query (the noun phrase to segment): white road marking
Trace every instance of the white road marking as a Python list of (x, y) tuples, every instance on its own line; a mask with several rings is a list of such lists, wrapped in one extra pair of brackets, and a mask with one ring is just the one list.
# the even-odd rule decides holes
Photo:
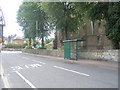
[(46, 63), (34, 60), (31, 61), (37, 62), (42, 64), (46, 64)]
[(68, 69), (62, 67), (56, 66), (53, 67), (60, 69), (71, 72), (82, 75), (86, 76), (90, 76), (90, 75), (76, 71)]
[(15, 67), (19, 70), (23, 69), (23, 68), (19, 66)]
[(17, 71), (15, 71), (17, 75), (19, 75), (28, 85), (32, 88), (37, 88), (28, 80), (21, 74)]
[(29, 68), (29, 66), (27, 65), (24, 66), (27, 68)]
[(30, 66), (34, 68), (35, 67), (41, 67), (43, 65), (37, 64), (31, 64)]
[(34, 68), (43, 66), (41, 65), (37, 63), (38, 64), (31, 64), (19, 66), (11, 67), (12, 70), (17, 71), (24, 69)]
[(3, 75), (4, 71), (3, 67), (2, 66), (1, 64), (1, 79), (2, 79), (4, 84), (4, 88), (10, 88), (7, 77), (6, 77)]
[(14, 70), (15, 70), (15, 67), (10, 67)]

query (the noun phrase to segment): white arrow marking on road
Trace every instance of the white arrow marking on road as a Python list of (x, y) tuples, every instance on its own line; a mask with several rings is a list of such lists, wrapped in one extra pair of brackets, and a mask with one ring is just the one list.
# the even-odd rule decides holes
[(32, 88), (37, 88), (28, 80), (21, 74), (17, 71), (15, 71), (17, 75), (19, 75), (28, 85)]
[(76, 71), (68, 69), (62, 67), (56, 66), (53, 67), (58, 68), (64, 70), (75, 73), (86, 76), (90, 76), (90, 75), (83, 73)]

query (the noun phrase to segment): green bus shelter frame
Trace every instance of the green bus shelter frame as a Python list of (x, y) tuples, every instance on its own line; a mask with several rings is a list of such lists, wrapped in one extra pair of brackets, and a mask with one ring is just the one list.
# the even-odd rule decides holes
[[(78, 42), (82, 42), (86, 40), (65, 40), (63, 41), (64, 45), (64, 59), (77, 60), (78, 58), (78, 51), (79, 45), (78, 47)], [(71, 43), (74, 42), (75, 44), (75, 45), (74, 49), (75, 47), (74, 51), (75, 49), (74, 53), (75, 57), (72, 57), (71, 55), (72, 51), (71, 53), (71, 46), (72, 48)]]

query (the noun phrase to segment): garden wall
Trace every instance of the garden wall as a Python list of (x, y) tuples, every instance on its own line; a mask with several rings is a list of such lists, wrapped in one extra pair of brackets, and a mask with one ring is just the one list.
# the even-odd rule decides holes
[[(81, 59), (87, 59), (100, 60), (104, 60), (115, 61), (119, 61), (120, 57), (120, 50), (83, 50), (78, 53), (78, 58)], [(64, 59), (64, 51), (62, 50), (51, 50), (37, 49), (23, 49), (22, 52), (25, 53), (37, 54), (41, 55), (54, 56), (59, 57), (63, 57)]]

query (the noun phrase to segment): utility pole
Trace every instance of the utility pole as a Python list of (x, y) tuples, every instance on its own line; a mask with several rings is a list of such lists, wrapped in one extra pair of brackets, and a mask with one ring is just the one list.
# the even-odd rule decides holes
[(4, 42), (3, 31), (3, 27), (5, 26), (5, 22), (2, 10), (0, 7), (0, 24), (1, 30), (0, 34), (1, 36), (1, 44), (2, 46)]
[(3, 25), (1, 25), (2, 27), (2, 44), (4, 44), (4, 40), (3, 33)]

